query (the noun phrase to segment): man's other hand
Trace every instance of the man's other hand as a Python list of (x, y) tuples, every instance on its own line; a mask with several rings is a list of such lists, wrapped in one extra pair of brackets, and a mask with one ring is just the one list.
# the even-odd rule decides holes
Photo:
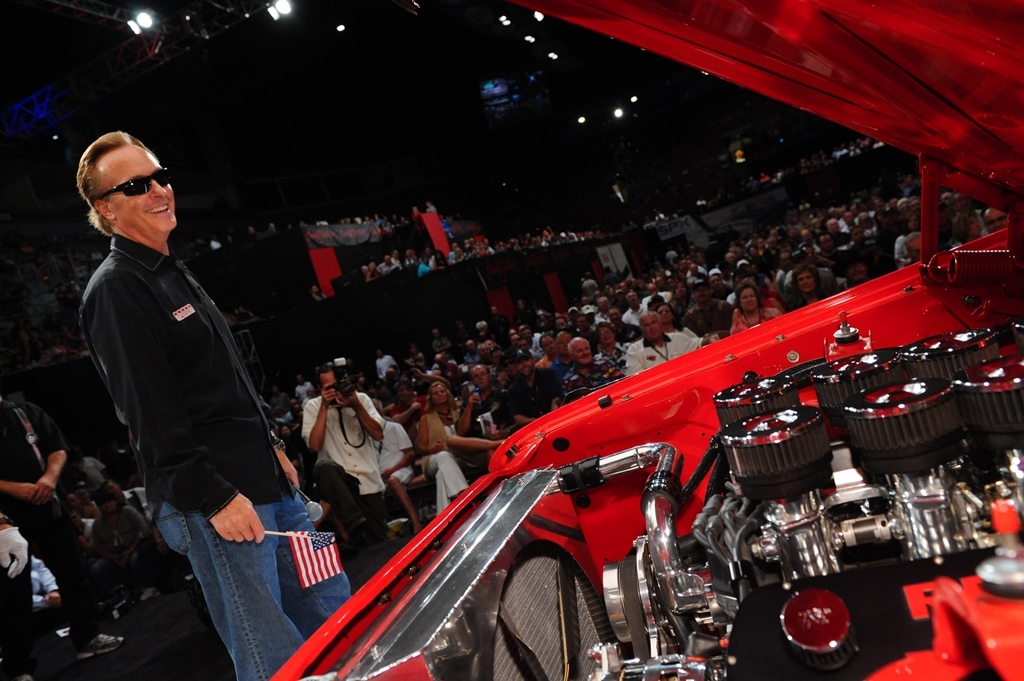
[(249, 541), (254, 540), (258, 543), (264, 539), (264, 529), (260, 520), (248, 498), (239, 493), (222, 509), (213, 516), (210, 520), (214, 528), (221, 537), (230, 541)]
[(7, 568), (7, 574), (9, 578), (15, 578), (28, 564), (28, 543), (22, 536), (17, 527), (10, 527), (0, 531), (0, 567)]

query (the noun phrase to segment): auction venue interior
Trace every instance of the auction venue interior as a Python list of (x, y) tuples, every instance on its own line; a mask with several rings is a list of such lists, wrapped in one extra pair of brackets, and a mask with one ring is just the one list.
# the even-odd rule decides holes
[[(91, 569), (105, 559), (89, 539), (111, 481), (146, 512), (145, 481), (82, 327), (79, 313), (88, 282), (110, 252), (110, 237), (92, 227), (75, 181), (80, 158), (94, 138), (120, 129), (143, 141), (167, 171), (176, 201), (177, 225), (167, 244), (215, 302), (305, 495), (326, 509), (316, 528), (334, 534), (353, 590), (364, 584), (444, 508), (431, 475), (419, 475), (432, 451), (406, 412), (427, 408), (433, 386), (442, 384), (461, 406), (481, 393), (473, 368), (482, 365), (496, 394), (510, 389), (527, 358), (543, 369), (572, 364), (570, 339), (578, 339), (618, 377), (634, 372), (626, 347), (642, 339), (640, 318), (656, 311), (661, 330), (711, 343), (915, 263), (921, 218), (918, 158), (870, 137), (626, 43), (500, 0), (277, 0), (149, 0), (145, 7), (126, 0), (0, 0), (0, 54), (7, 65), (0, 89), (0, 389), (6, 402), (37, 404), (54, 420), (68, 448), (56, 496), (76, 523), (78, 547)], [(220, 681), (236, 677), (187, 562), (151, 535), (141, 532), (154, 547), (149, 582), (130, 569), (89, 571), (102, 632), (125, 637), (120, 650), (77, 662), (62, 609), (43, 597), (32, 618), (36, 680), (123, 679)], [(406, 431), (414, 482), (385, 486), (386, 540), (371, 542), (341, 520), (316, 482), (308, 401), (322, 399), (324, 363)], [(950, 191), (942, 196), (954, 246), (999, 230), (984, 204)], [(805, 291), (786, 275), (808, 261), (829, 275)], [(513, 414), (493, 411), (504, 438), (518, 426)], [(750, 278), (757, 307), (747, 309), (739, 293)], [(708, 322), (706, 290), (724, 321)], [(468, 484), (483, 468), (459, 461)], [(560, 374), (559, 396), (577, 386)]]

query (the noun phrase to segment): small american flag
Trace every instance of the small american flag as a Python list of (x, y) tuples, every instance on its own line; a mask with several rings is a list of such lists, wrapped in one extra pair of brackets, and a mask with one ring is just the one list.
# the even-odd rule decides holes
[(337, 574), (343, 572), (339, 551), (334, 534), (329, 532), (299, 532), (289, 534), (289, 541), (294, 557), (300, 581), (302, 588), (308, 588)]

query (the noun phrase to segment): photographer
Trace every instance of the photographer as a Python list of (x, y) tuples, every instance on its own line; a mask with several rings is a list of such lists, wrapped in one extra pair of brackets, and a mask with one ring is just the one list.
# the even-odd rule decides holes
[(383, 494), (385, 487), (379, 471), (374, 443), (382, 440), (384, 422), (367, 395), (358, 392), (344, 374), (344, 360), (336, 360), (335, 364), (328, 363), (319, 367), (317, 372), (322, 395), (309, 400), (304, 409), (302, 436), (310, 448), (319, 452), (312, 476), (325, 500), (329, 503), (355, 545), (365, 545), (386, 541), (387, 529)]

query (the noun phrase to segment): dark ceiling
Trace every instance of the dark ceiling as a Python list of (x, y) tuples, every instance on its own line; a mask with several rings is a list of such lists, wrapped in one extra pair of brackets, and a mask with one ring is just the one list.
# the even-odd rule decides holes
[[(552, 103), (551, 116), (574, 120), (580, 111), (607, 107), (635, 86), (687, 69), (613, 40), (549, 18), (538, 24), (525, 9), (490, 0), (424, 0), (418, 17), (387, 0), (347, 0), (343, 3), (293, 0), (294, 12), (276, 23), (263, 12), (141, 78), (29, 142), (8, 144), (2, 153), (8, 160), (60, 155), (71, 162), (97, 133), (118, 128), (135, 133), (156, 149), (215, 170), (233, 169), (243, 178), (350, 167), (461, 143), (487, 134), (478, 93), (480, 79), (529, 68), (543, 68), (547, 71)], [(6, 15), (0, 26), (0, 58), (7, 67), (0, 85), (0, 106), (7, 107), (131, 36), (107, 27), (75, 20), (61, 14), (4, 0), (0, 4)], [(171, 12), (183, 4), (148, 2), (155, 11)], [(526, 45), (521, 39), (524, 28), (540, 36), (539, 44)], [(508, 29), (501, 27), (496, 17), (506, 13), (517, 21)], [(550, 45), (561, 53), (557, 63), (546, 58)]]

